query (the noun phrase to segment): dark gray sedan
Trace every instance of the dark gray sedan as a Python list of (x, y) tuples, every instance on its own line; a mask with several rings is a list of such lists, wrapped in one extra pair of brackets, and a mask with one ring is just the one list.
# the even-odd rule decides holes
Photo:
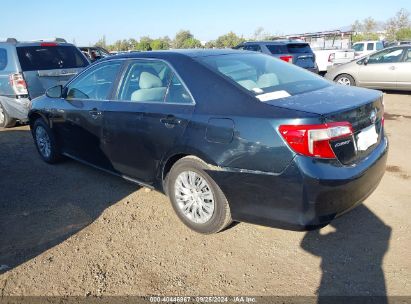
[(45, 162), (54, 163), (63, 155), (145, 186), (159, 190), (168, 195), (177, 214), (188, 227), (200, 233), (213, 233), (222, 230), (234, 220), (289, 229), (312, 229), (326, 225), (335, 218), (363, 201), (377, 186), (385, 171), (388, 143), (384, 133), (382, 95), (379, 91), (338, 86), (310, 72), (270, 56), (251, 52), (228, 50), (145, 52), (103, 59), (92, 65), (64, 86), (50, 88), (46, 95), (33, 101), (29, 116), (31, 129), (37, 149)]

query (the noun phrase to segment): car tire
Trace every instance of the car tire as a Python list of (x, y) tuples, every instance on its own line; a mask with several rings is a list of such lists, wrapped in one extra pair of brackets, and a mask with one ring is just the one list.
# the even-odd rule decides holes
[(182, 222), (191, 229), (202, 234), (209, 234), (216, 233), (224, 229), (232, 222), (230, 209), (226, 197), (220, 188), (210, 176), (206, 172), (207, 164), (199, 158), (192, 156), (188, 156), (179, 160), (174, 164), (166, 178), (167, 190), (166, 192), (170, 199), (173, 207), (176, 213)]
[(10, 117), (4, 107), (3, 107), (1, 103), (0, 104), (0, 128), (10, 128), (15, 126), (16, 124), (16, 120)]
[(42, 159), (46, 162), (52, 164), (58, 162), (61, 158), (60, 152), (54, 133), (43, 119), (39, 118), (34, 122), (32, 132), (36, 147)]
[(337, 83), (342, 85), (351, 86), (355, 86), (356, 84), (354, 79), (351, 75), (347, 74), (342, 74), (340, 75), (339, 75), (333, 80)]

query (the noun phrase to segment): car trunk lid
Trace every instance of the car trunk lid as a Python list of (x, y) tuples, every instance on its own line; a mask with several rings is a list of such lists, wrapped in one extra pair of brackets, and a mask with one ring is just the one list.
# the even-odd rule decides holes
[(346, 87), (338, 85), (332, 85), (315, 91), (314, 91), (265, 102), (272, 105), (321, 115), (322, 123), (341, 122), (347, 122), (351, 123), (354, 134), (348, 138), (340, 138), (330, 142), (332, 148), (337, 158), (344, 164), (352, 164), (360, 160), (369, 155), (382, 138), (383, 132), (383, 112), (382, 96), (381, 92), (358, 88)]

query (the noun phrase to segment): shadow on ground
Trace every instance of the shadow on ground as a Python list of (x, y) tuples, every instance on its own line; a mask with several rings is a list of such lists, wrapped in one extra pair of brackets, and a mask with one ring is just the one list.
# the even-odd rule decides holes
[[(386, 303), (386, 296), (387, 292), (382, 264), (384, 255), (388, 251), (391, 229), (365, 206), (361, 205), (348, 214), (330, 223), (335, 231), (322, 235), (319, 230), (307, 232), (301, 243), (301, 248), (321, 258), (322, 279), (317, 292), (319, 299), (319, 303), (330, 303), (330, 298), (323, 296), (375, 296), (378, 303)], [(343, 301), (348, 299), (338, 298)]]
[(30, 132), (25, 127), (0, 131), (0, 261), (1, 273), (11, 269), (53, 247), (93, 222), (105, 209), (138, 189), (138, 187), (119, 178), (75, 162), (68, 160), (56, 165), (48, 165), (41, 160), (36, 150)]

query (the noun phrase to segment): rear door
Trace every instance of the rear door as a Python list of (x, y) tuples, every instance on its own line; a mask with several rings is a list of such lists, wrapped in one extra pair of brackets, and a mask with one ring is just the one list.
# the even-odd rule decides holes
[(404, 48), (390, 48), (376, 53), (370, 56), (367, 63), (359, 66), (357, 81), (361, 86), (373, 88), (395, 89), (397, 86), (398, 72), (401, 68), (404, 52)]
[(194, 107), (193, 99), (183, 82), (168, 64), (159, 60), (132, 60), (127, 68), (118, 92), (117, 100), (109, 103), (104, 112), (104, 135), (109, 156), (115, 170), (127, 176), (149, 184), (155, 180), (158, 166), (169, 151), (173, 149), (182, 136), (187, 125), (190, 120)]
[(89, 64), (87, 60), (81, 52), (77, 48), (72, 45), (67, 44), (47, 43), (42, 43), (37, 45), (23, 46), (16, 46), (17, 52), (24, 78), (27, 84), (29, 95), (32, 99), (44, 94), (47, 89), (56, 85), (63, 85), (85, 67)]

